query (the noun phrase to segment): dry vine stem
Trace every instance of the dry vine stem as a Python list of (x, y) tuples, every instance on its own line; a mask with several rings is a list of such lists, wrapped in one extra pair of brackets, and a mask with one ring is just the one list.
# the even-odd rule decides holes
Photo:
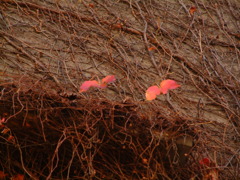
[[(240, 79), (239, 44), (240, 5), (237, 0), (194, 1), (188, 0), (138, 1), (128, 0), (110, 1), (106, 0), (58, 1), (33, 0), (29, 1), (1, 0), (0, 6), (0, 119), (7, 119), (1, 124), (0, 145), (0, 173), (9, 178), (21, 175), (28, 179), (197, 179), (217, 178), (222, 179), (239, 179), (239, 161)], [(163, 79), (175, 79), (182, 87), (150, 102), (145, 101), (144, 93), (149, 86), (158, 85)], [(116, 75), (117, 81), (104, 90), (92, 89), (84, 93), (79, 93), (79, 87), (85, 81), (91, 79), (101, 79), (110, 74)], [(211, 167), (206, 167), (198, 162), (207, 157), (211, 162)], [(190, 12), (191, 7), (197, 8), (194, 12)]]

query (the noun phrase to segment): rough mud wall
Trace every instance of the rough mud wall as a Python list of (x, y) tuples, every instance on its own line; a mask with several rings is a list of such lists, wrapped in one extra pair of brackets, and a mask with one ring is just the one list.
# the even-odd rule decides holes
[[(77, 0), (67, 1), (62, 0), (54, 1), (22, 1), (2, 0), (0, 8), (0, 62), (1, 102), (0, 117), (6, 117), (5, 126), (11, 130), (15, 139), (19, 138), (19, 143), (13, 142), (19, 151), (25, 142), (30, 146), (31, 142), (42, 143), (54, 143), (47, 163), (42, 162), (40, 168), (33, 172), (29, 170), (36, 166), (35, 161), (30, 158), (26, 160), (28, 168), (23, 168), (24, 158), (20, 164), (15, 162), (13, 167), (18, 166), (18, 170), (9, 170), (9, 175), (18, 172), (30, 177), (59, 177), (62, 171), (62, 177), (81, 177), (88, 178), (92, 177), (133, 178), (137, 179), (146, 178), (158, 179), (163, 178), (177, 179), (185, 177), (205, 178), (204, 172), (197, 172), (199, 164), (198, 159), (207, 156), (214, 162), (212, 166), (219, 170), (219, 176), (227, 179), (238, 178), (239, 152), (240, 88), (240, 61), (239, 57), (240, 41), (240, 4), (238, 0), (190, 1), (185, 0), (171, 1), (162, 1), (152, 0), (140, 1), (130, 0), (110, 1), (106, 0), (94, 1)], [(163, 155), (158, 155), (158, 161), (153, 152), (164, 139), (168, 152), (172, 151), (173, 143), (178, 142), (177, 137), (190, 136), (189, 145), (184, 141), (183, 145), (191, 148), (190, 152), (183, 149), (182, 155), (188, 154), (185, 170), (161, 163)], [(94, 133), (99, 133), (99, 126), (109, 133), (109, 143), (105, 143), (109, 149), (97, 150), (101, 146), (96, 146), (94, 152), (88, 152), (89, 160), (79, 160), (86, 169), (71, 170), (79, 161), (74, 159), (86, 148), (87, 144), (82, 144), (80, 148), (74, 140), (70, 141), (67, 137), (74, 136), (81, 145), (78, 133), (83, 135), (87, 132), (86, 142), (91, 142)], [(145, 101), (145, 91), (149, 86), (159, 84), (162, 79), (175, 79), (182, 87), (151, 102)], [(115, 74), (118, 80), (105, 90), (91, 90), (85, 93), (78, 93), (81, 82), (91, 79), (100, 79), (109, 74)], [(130, 146), (125, 149), (131, 151), (130, 162), (126, 162), (127, 158), (123, 160), (107, 161), (110, 155), (104, 156), (107, 152), (119, 147), (118, 141), (128, 137), (132, 137), (136, 149)], [(67, 158), (66, 162), (60, 158), (65, 166), (56, 163), (55, 168), (56, 153), (52, 152), (62, 142), (67, 147), (72, 146), (72, 157)], [(117, 132), (121, 132), (117, 140), (110, 136), (115, 123), (118, 116), (127, 118), (121, 120)], [(33, 128), (42, 139), (40, 140), (26, 138), (34, 134)], [(145, 132), (148, 139), (141, 145), (137, 139), (143, 140), (141, 132)], [(26, 137), (18, 130), (21, 125), (24, 132), (28, 129), (30, 135)], [(51, 139), (51, 135), (45, 135), (46, 129), (53, 130), (55, 138)], [(130, 169), (131, 173), (124, 169), (121, 164), (136, 166)], [(98, 159), (107, 164), (105, 168), (99, 168)], [(85, 122), (78, 127), (72, 124), (75, 120)], [(100, 132), (98, 140), (108, 141)], [(98, 120), (95, 124), (92, 119), (94, 115)], [(196, 7), (195, 12), (188, 11), (192, 7)], [(172, 157), (168, 157), (168, 163), (172, 164)], [(4, 147), (11, 146), (3, 140)], [(71, 128), (75, 129), (74, 133), (66, 129)], [(136, 130), (130, 129), (136, 123)], [(107, 125), (106, 119), (110, 121), (111, 126)], [(179, 157), (180, 152), (173, 148)], [(116, 162), (113, 169), (110, 164)], [(66, 124), (67, 119), (72, 123)], [(117, 155), (124, 157), (123, 153)], [(60, 129), (55, 129), (53, 124)], [(125, 140), (130, 144), (131, 140)], [(112, 143), (116, 142), (116, 148)], [(42, 155), (45, 159), (48, 155)], [(118, 156), (113, 153), (112, 157)], [(160, 154), (165, 152), (156, 152)]]

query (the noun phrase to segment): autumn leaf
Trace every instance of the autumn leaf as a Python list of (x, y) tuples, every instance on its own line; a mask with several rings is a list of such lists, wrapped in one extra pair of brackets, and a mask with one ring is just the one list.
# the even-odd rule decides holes
[(177, 82), (173, 80), (167, 79), (168, 80), (164, 80), (160, 83), (160, 87), (156, 86), (152, 86), (148, 88), (145, 94), (147, 100), (152, 100), (156, 98), (156, 96), (162, 93), (163, 94), (167, 94), (168, 90), (173, 89), (175, 89), (181, 86), (177, 83)]
[(20, 174), (18, 174), (16, 175), (10, 179), (14, 180), (24, 180), (24, 175)]
[(165, 94), (167, 94), (168, 90), (173, 89), (175, 89), (181, 86), (178, 84), (177, 83), (177, 82), (173, 80), (167, 79), (168, 80), (163, 80), (160, 84), (160, 93)]
[(95, 80), (91, 80), (93, 81), (85, 81), (80, 87), (80, 91), (78, 92), (83, 92), (87, 91), (90, 87), (100, 87), (99, 83)]
[(193, 8), (192, 6), (189, 10), (190, 15), (193, 15), (197, 9), (194, 5)]
[(204, 158), (198, 162), (200, 163), (198, 164), (204, 165), (209, 167), (210, 166), (210, 162), (209, 158)]
[(8, 174), (6, 174), (2, 171), (0, 171), (0, 179), (5, 179), (6, 176), (8, 176)]
[(123, 24), (121, 23), (117, 23), (112, 26), (117, 29), (121, 29), (123, 26)]
[(150, 51), (158, 49), (154, 46), (150, 47), (149, 46), (148, 51)]
[(11, 130), (9, 128), (5, 128), (0, 132), (3, 134), (5, 134), (9, 132)]
[(101, 80), (100, 88), (101, 87), (102, 88), (106, 88), (108, 83), (114, 82), (116, 79), (114, 75), (109, 75), (107, 76)]
[(89, 3), (89, 6), (90, 8), (94, 8), (94, 4), (93, 3)]
[(110, 83), (115, 81), (116, 80), (115, 75), (110, 75), (106, 76), (106, 77), (102, 79), (102, 83)]
[(86, 81), (80, 86), (80, 91), (79, 89), (80, 94), (82, 92), (86, 92), (89, 88), (94, 87), (101, 88), (105, 88), (107, 87), (107, 83), (108, 84), (115, 81), (116, 80), (115, 75), (109, 75), (107, 76), (101, 80), (101, 83), (100, 83), (97, 81), (96, 80)]
[(4, 117), (0, 120), (0, 124), (4, 123), (5, 122), (5, 118)]
[(160, 94), (160, 88), (157, 86), (152, 86), (148, 88), (145, 95), (147, 100), (152, 100), (156, 98), (156, 96)]
[(14, 142), (14, 136), (10, 135), (7, 139), (7, 141), (12, 142), (10, 141)]
[[(216, 180), (220, 179), (218, 177), (218, 170), (216, 169), (209, 169), (211, 170), (207, 171), (208, 172), (204, 175), (203, 180)], [(216, 166), (215, 163), (211, 162), (209, 158), (204, 158), (200, 160), (199, 163), (200, 164), (203, 166), (211, 167)]]
[(148, 164), (148, 159), (144, 158), (142, 160), (143, 164)]
[(30, 124), (26, 122), (24, 126), (27, 127), (31, 127), (31, 125)]

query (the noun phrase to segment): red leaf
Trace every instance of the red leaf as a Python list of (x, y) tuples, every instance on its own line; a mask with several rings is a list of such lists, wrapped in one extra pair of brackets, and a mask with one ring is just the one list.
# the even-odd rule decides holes
[(160, 88), (157, 86), (152, 86), (148, 88), (145, 95), (147, 100), (152, 100), (156, 98), (156, 96), (160, 94)]
[(8, 174), (6, 174), (2, 171), (0, 171), (0, 179), (5, 179), (6, 176), (8, 176)]
[(12, 142), (14, 142), (14, 136), (10, 135), (7, 139), (7, 141)]
[(14, 180), (24, 180), (24, 175), (20, 174), (18, 174), (16, 175), (10, 179)]
[(194, 5), (193, 7), (190, 8), (189, 11), (190, 14), (193, 15), (197, 9)]
[(31, 127), (31, 125), (30, 124), (26, 122), (24, 126), (27, 127)]
[(102, 80), (100, 87), (102, 88), (106, 88), (108, 83), (114, 82), (116, 80), (115, 75), (109, 75), (104, 78)]
[(4, 117), (0, 120), (0, 124), (4, 123), (5, 122), (5, 118)]
[(9, 132), (11, 130), (9, 128), (5, 128), (0, 132), (3, 134), (5, 134)]
[(167, 94), (168, 90), (171, 89), (175, 89), (181, 86), (178, 84), (177, 83), (177, 82), (173, 80), (167, 79), (168, 80), (163, 80), (160, 84), (160, 92), (164, 94)]
[(149, 46), (148, 51), (150, 51), (158, 49), (154, 46), (150, 47)]
[(208, 166), (209, 167), (210, 166), (210, 162), (212, 162), (208, 159), (210, 158), (204, 158), (198, 162), (202, 165)]
[(119, 23), (117, 23), (113, 25), (113, 28), (120, 29), (123, 27), (123, 24)]
[(83, 92), (87, 91), (90, 87), (100, 87), (99, 83), (95, 80), (91, 80), (93, 81), (85, 81), (80, 87), (80, 91), (78, 92)]
[(93, 3), (89, 3), (89, 6), (90, 8), (94, 8), (94, 4)]

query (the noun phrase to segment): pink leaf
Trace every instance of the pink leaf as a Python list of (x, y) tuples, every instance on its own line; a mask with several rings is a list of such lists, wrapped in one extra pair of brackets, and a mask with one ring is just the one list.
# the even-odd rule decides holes
[(160, 92), (164, 94), (167, 94), (168, 90), (171, 89), (175, 89), (181, 86), (178, 84), (177, 83), (177, 82), (173, 80), (167, 79), (168, 80), (163, 80), (160, 84)]
[(160, 88), (157, 86), (152, 86), (148, 88), (145, 95), (147, 100), (152, 100), (156, 98), (156, 96), (160, 94)]
[(116, 80), (115, 75), (110, 75), (106, 76), (106, 77), (102, 79), (102, 83), (110, 83), (115, 81)]
[(91, 87), (100, 87), (99, 83), (95, 80), (91, 80), (93, 81), (85, 81), (80, 87), (80, 91), (78, 92), (85, 92)]
[(108, 83), (114, 82), (116, 80), (115, 75), (110, 75), (106, 76), (106, 77), (102, 79), (100, 87), (102, 88), (106, 88)]
[(5, 118), (4, 117), (0, 120), (0, 124), (4, 123), (5, 122)]

